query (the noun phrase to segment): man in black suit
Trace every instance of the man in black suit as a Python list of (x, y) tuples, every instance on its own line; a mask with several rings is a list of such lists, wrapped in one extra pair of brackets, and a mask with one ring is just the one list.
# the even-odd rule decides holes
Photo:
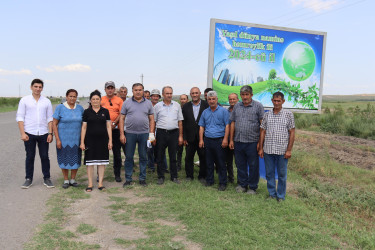
[(182, 108), (182, 112), (184, 117), (183, 124), (183, 130), (184, 144), (186, 147), (185, 165), (186, 175), (187, 180), (194, 180), (194, 156), (197, 151), (199, 157), (200, 167), (198, 178), (201, 182), (204, 182), (206, 177), (206, 164), (205, 153), (204, 148), (199, 148), (199, 128), (198, 123), (202, 113), (205, 109), (209, 107), (206, 101), (200, 99), (201, 93), (199, 87), (193, 87), (190, 92), (190, 94), (192, 101), (186, 103)]

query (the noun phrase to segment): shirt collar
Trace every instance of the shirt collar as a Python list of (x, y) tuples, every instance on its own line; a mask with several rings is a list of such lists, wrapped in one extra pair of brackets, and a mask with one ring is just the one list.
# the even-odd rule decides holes
[(222, 107), (221, 106), (217, 104), (217, 106), (215, 110), (213, 111), (212, 111), (211, 107), (209, 107), (209, 110), (212, 112), (214, 112), (218, 110), (220, 108), (218, 107)]
[[(143, 96), (142, 99), (139, 103), (141, 103), (145, 101), (145, 98)], [(132, 100), (136, 102), (137, 102), (139, 101), (135, 100), (134, 96), (132, 96)]]
[(162, 101), (164, 107), (165, 106), (169, 106), (173, 105), (173, 101), (170, 101), (172, 102), (168, 105), (164, 103), (166, 102)]
[(253, 99), (250, 104), (247, 106), (244, 105), (243, 101), (240, 102), (240, 105), (246, 107), (247, 107), (251, 106), (252, 108), (254, 101)]
[(282, 113), (283, 113), (283, 108), (281, 108), (281, 110), (276, 114), (274, 112), (272, 108), (272, 113), (273, 115), (278, 115)]
[(76, 107), (76, 103), (75, 103), (73, 108), (70, 108), (69, 104), (68, 104), (66, 100), (63, 104), (66, 108), (71, 109), (75, 109)]
[(199, 107), (201, 104), (201, 99), (197, 105), (195, 105), (192, 101), (192, 105), (196, 107)]

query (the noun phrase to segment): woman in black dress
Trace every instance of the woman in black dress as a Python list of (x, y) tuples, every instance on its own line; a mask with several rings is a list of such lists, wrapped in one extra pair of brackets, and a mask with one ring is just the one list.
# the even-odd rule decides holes
[(98, 190), (104, 190), (103, 181), (105, 166), (109, 164), (109, 152), (112, 148), (112, 133), (110, 116), (108, 110), (100, 106), (101, 100), (101, 93), (97, 90), (96, 90), (90, 94), (90, 100), (91, 104), (89, 108), (85, 110), (83, 114), (81, 136), (81, 143), (80, 148), (85, 151), (84, 163), (87, 167), (88, 181), (88, 186), (86, 189), (87, 192), (91, 192), (93, 187), (93, 177), (94, 167), (96, 164), (99, 177)]

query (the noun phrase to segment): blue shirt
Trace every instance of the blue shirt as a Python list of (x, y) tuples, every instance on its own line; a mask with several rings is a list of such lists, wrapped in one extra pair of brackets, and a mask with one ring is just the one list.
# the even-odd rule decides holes
[(225, 133), (225, 129), (226, 127), (229, 123), (229, 114), (228, 110), (218, 105), (214, 111), (212, 111), (210, 107), (204, 110), (202, 114), (198, 125), (205, 128), (205, 136), (209, 138), (217, 138), (224, 137)]
[(201, 102), (200, 100), (199, 102), (196, 106), (192, 101), (193, 112), (195, 120), (197, 120), (197, 116), (198, 118)]

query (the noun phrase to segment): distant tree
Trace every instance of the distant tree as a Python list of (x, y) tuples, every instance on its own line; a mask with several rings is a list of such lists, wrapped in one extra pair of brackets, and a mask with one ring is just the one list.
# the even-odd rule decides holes
[(271, 69), (269, 73), (268, 79), (272, 80), (276, 78), (277, 74), (275, 69)]

